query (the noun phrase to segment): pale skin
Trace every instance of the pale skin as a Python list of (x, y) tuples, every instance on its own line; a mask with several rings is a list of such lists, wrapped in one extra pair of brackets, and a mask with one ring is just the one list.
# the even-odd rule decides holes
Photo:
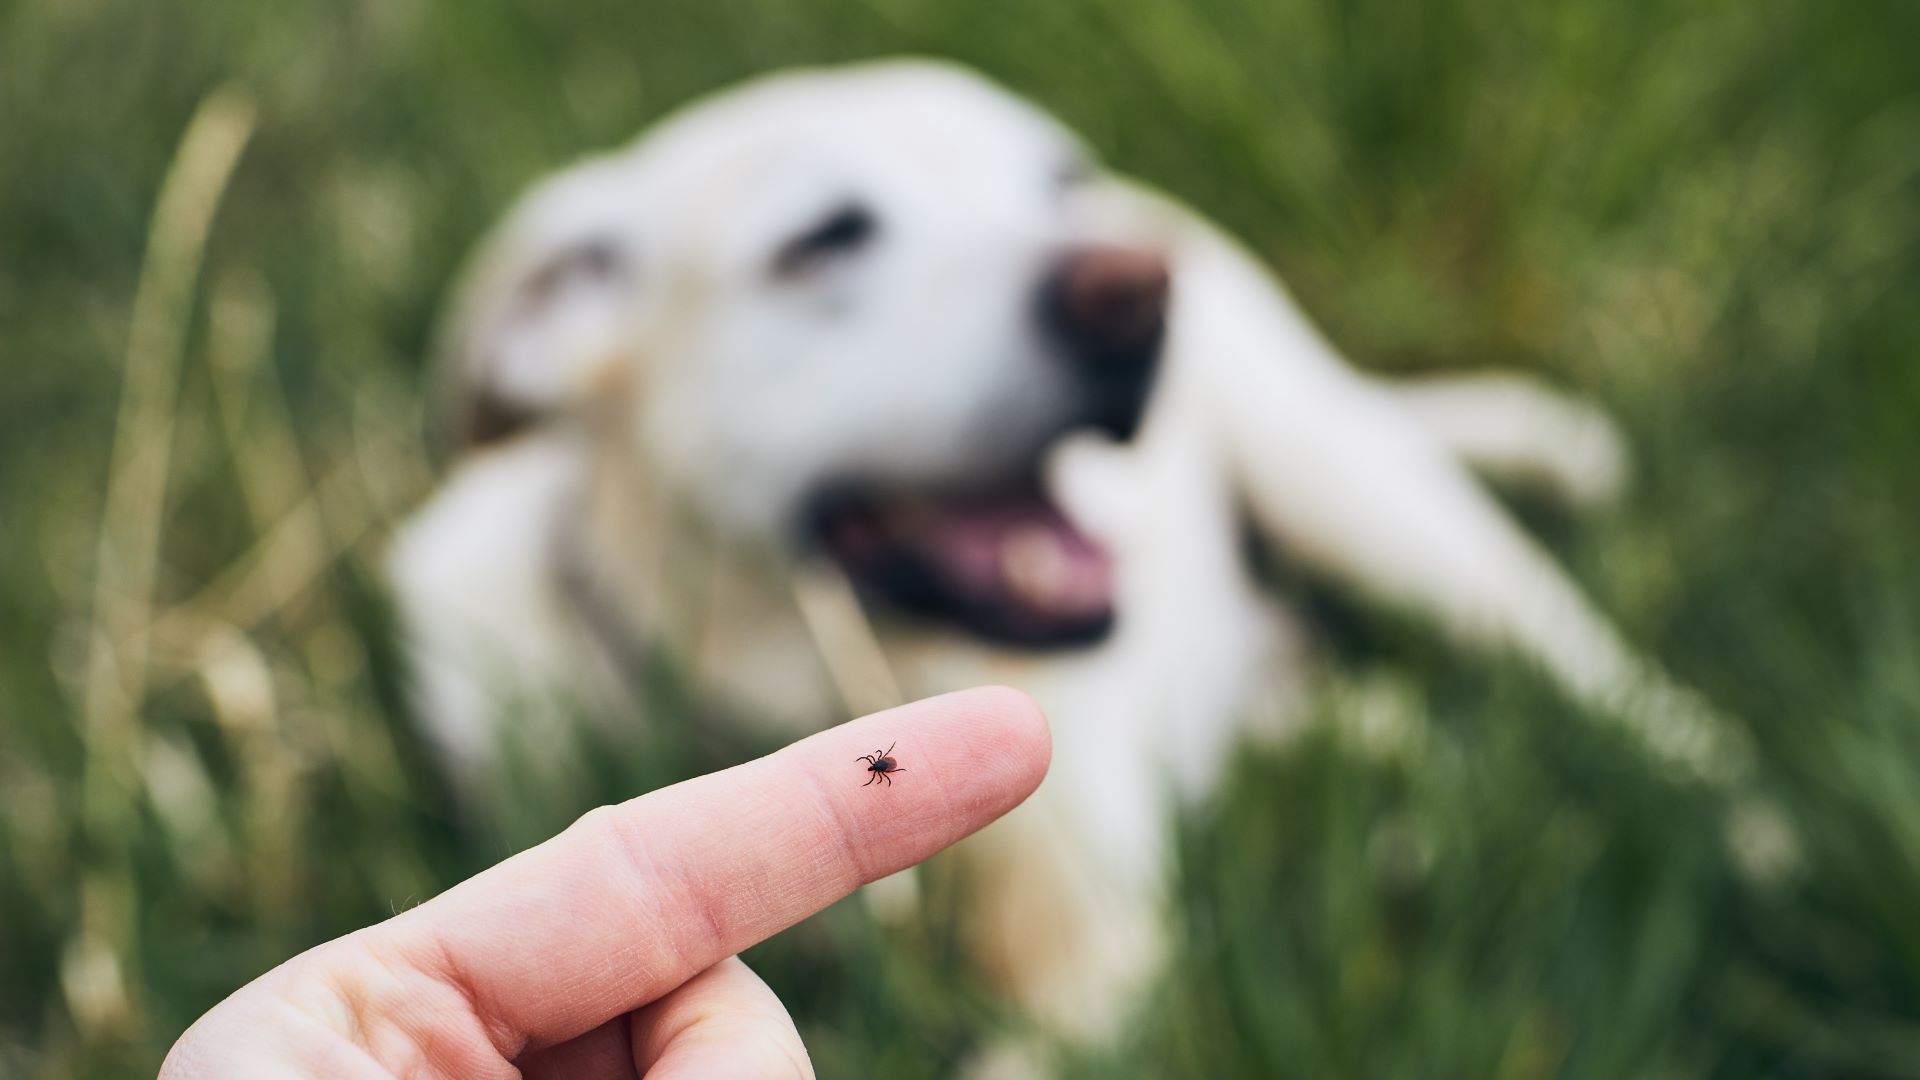
[[(313, 948), (246, 985), (197, 1021), (172, 1048), (160, 1078), (603, 1077), (813, 1077), (807, 1053), (781, 1001), (734, 955), (881, 877), (919, 862), (1004, 814), (1034, 790), (1046, 772), (1051, 746), (1045, 719), (1029, 698), (1005, 688), (984, 688), (932, 698), (855, 720), (753, 761), (591, 812), (564, 832), (385, 922)], [(861, 791), (866, 772), (848, 752), (897, 741), (896, 759), (914, 768), (913, 783)]]

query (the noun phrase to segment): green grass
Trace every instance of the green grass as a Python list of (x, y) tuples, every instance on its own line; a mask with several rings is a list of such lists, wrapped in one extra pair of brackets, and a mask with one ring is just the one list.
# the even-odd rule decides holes
[[(1074, 1067), (1086, 1076), (1920, 1076), (1920, 65), (1920, 7), (1904, 1), (1210, 0), (679, 2), (91, 0), (0, 6), (0, 885), (0, 1075), (149, 1076), (177, 1031), (234, 986), (297, 950), (418, 901), (599, 802), (753, 749), (740, 739), (667, 737), (638, 764), (606, 764), (564, 794), (528, 785), (488, 830), (463, 826), (406, 717), (375, 564), (381, 533), (429, 484), (420, 393), (433, 313), (461, 254), (525, 182), (576, 154), (620, 140), (689, 96), (776, 65), (915, 51), (968, 60), (1059, 112), (1116, 164), (1201, 206), (1273, 260), (1321, 323), (1361, 364), (1388, 372), (1513, 365), (1583, 388), (1618, 412), (1640, 453), (1635, 494), (1600, 521), (1545, 521), (1557, 550), (1632, 635), (1753, 730), (1766, 787), (1805, 840), (1801, 867), (1777, 880), (1737, 869), (1716, 796), (1678, 784), (1525, 676), (1444, 651), (1416, 627), (1372, 622), (1304, 734), (1286, 748), (1244, 754), (1221, 798), (1180, 821), (1179, 954), (1132, 1046)], [(934, 872), (924, 921), (884, 935), (855, 903), (841, 905), (750, 955), (796, 1012), (823, 1075), (945, 1075), (983, 1035), (1020, 1023), (956, 966), (948, 884)], [(133, 316), (162, 180), (194, 112), (221, 85), (244, 150), (212, 218), (203, 260), (148, 274), (157, 324), (182, 318), (179, 349), (162, 332), (131, 352), (163, 394), (145, 445), (172, 447), (162, 514), (104, 509)], [(86, 686), (96, 629), (139, 627), (149, 609), (168, 611), (131, 706)], [(227, 575), (258, 549), (273, 556), (258, 580), (296, 586), (262, 600)], [(684, 731), (698, 704), (665, 695), (648, 712), (655, 731)], [(114, 581), (143, 587), (95, 598), (103, 521)]]

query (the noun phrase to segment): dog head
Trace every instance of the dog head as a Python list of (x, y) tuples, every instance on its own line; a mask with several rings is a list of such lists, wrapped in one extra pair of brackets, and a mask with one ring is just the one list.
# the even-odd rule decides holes
[(1092, 427), (1125, 438), (1139, 421), (1154, 375), (1170, 289), (1165, 259), (1154, 251), (1100, 239), (1082, 208), (1104, 181), (1076, 140), (1048, 116), (969, 73), (925, 62), (773, 76), (679, 113), (628, 149), (575, 166), (532, 191), (480, 253), (450, 325), (449, 352), (466, 444), (481, 445), (536, 426), (612, 421), (622, 453), (640, 454), (671, 497), (718, 529), (793, 542), (836, 559), (867, 596), (998, 639), (1045, 646), (1094, 640), (1111, 620), (1107, 556), (1048, 501), (1038, 480), (1043, 457), (1069, 432)]

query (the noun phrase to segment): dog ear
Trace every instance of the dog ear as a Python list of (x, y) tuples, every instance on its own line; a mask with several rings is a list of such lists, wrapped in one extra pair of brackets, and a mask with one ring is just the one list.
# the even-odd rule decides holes
[(443, 426), (456, 450), (494, 442), (577, 410), (598, 396), (626, 353), (638, 274), (632, 230), (619, 212), (632, 195), (613, 162), (597, 161), (571, 169), (533, 190), (474, 255), (441, 334), (441, 367), (451, 408)]

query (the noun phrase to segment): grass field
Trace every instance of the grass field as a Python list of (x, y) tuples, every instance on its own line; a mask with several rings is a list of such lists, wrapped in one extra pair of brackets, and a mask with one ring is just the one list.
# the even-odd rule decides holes
[[(1180, 821), (1179, 957), (1129, 1047), (1075, 1066), (1084, 1076), (1920, 1076), (1920, 135), (1920, 7), (1907, 0), (1446, 0), (968, 1), (337, 0), (0, 2), (0, 937), (0, 1076), (148, 1076), (183, 1025), (237, 985), (297, 950), (410, 905), (606, 800), (751, 748), (670, 738), (640, 765), (596, 755), (592, 783), (515, 798), (497, 831), (464, 828), (406, 716), (375, 565), (384, 531), (430, 485), (421, 368), (440, 294), (467, 246), (529, 179), (583, 151), (617, 142), (689, 96), (773, 66), (918, 51), (972, 62), (1063, 115), (1114, 163), (1203, 207), (1273, 260), (1332, 337), (1365, 366), (1392, 372), (1506, 365), (1544, 372), (1615, 409), (1638, 450), (1636, 489), (1621, 508), (1591, 522), (1533, 513), (1559, 554), (1630, 633), (1752, 731), (1764, 789), (1802, 838), (1798, 860), (1759, 874), (1733, 854), (1722, 797), (1663, 775), (1634, 744), (1579, 716), (1529, 676), (1446, 651), (1417, 625), (1367, 622), (1307, 730), (1287, 747), (1243, 754), (1222, 797)], [(798, 1016), (822, 1076), (945, 1076), (983, 1036), (1020, 1023), (960, 973), (938, 873), (923, 924), (888, 935), (846, 903), (749, 954)], [(696, 706), (664, 692), (646, 720), (667, 732)]]

